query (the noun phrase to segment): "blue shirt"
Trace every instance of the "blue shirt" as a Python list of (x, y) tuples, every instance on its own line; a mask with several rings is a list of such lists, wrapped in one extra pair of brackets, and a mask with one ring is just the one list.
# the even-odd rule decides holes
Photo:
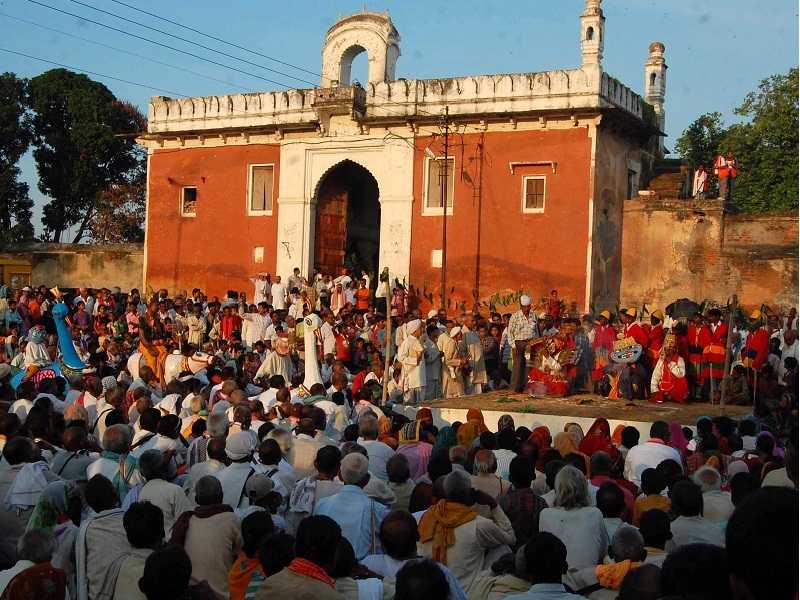
[(356, 558), (360, 561), (370, 554), (381, 554), (382, 550), (379, 545), (378, 534), (382, 521), (390, 512), (389, 508), (368, 498), (361, 487), (353, 485), (344, 485), (339, 493), (322, 499), (317, 502), (314, 508), (313, 514), (328, 516), (338, 523), (342, 530), (342, 534), (353, 546)]

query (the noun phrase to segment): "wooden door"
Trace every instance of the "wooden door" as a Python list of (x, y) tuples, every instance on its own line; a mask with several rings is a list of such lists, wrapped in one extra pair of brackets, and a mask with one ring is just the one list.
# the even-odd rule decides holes
[(348, 198), (348, 170), (347, 165), (341, 165), (328, 174), (320, 187), (317, 200), (315, 224), (315, 243), (314, 264), (321, 272), (337, 276), (344, 265), (345, 247), (347, 236)]

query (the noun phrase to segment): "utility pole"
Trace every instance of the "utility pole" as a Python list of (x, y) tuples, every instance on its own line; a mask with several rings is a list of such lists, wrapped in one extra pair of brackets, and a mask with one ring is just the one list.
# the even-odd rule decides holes
[(442, 198), (443, 216), (443, 230), (441, 278), (442, 294), (442, 304), (441, 308), (446, 309), (447, 307), (446, 299), (447, 291), (446, 285), (447, 255), (447, 209), (449, 172), (449, 106), (446, 105), (444, 119), (444, 170), (439, 169), (440, 176), (444, 175), (440, 186)]
[[(728, 324), (728, 332), (726, 342), (726, 354), (723, 378), (721, 385), (720, 396), (720, 414), (725, 415), (725, 406), (727, 387), (727, 382), (730, 378), (730, 374), (732, 358), (731, 351), (733, 331), (733, 327), (735, 322), (735, 318), (738, 308), (738, 296), (734, 294), (730, 310)], [(712, 378), (712, 390), (713, 388), (713, 376)], [(713, 399), (713, 391), (712, 393), (712, 401)]]

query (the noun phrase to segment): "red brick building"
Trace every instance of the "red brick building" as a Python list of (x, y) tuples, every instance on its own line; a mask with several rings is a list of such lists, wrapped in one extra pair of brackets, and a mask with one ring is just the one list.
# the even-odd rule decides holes
[[(605, 20), (599, 0), (589, 0), (580, 20), (581, 66), (572, 70), (428, 80), (394, 79), (401, 38), (388, 16), (364, 11), (340, 20), (326, 33), (320, 88), (182, 99), (154, 97), (150, 103), (148, 133), (139, 139), (150, 151), (144, 285), (174, 291), (199, 287), (211, 295), (230, 289), (250, 290), (247, 278), (258, 270), (288, 276), (296, 265), (307, 275), (315, 266), (330, 273), (346, 264), (363, 266), (374, 273), (387, 266), (396, 276), (440, 296), (443, 262), (446, 272), (445, 294), (457, 301), (487, 298), (498, 291), (524, 289), (539, 295), (554, 288), (583, 307), (614, 304), (620, 297), (622, 203), (646, 183), (652, 160), (660, 154), (666, 70), (662, 43), (651, 44), (645, 68), (647, 102), (602, 70)], [(369, 54), (369, 82), (350, 86), (352, 58), (363, 52)], [(446, 237), (443, 210), (445, 171), (447, 194)]]

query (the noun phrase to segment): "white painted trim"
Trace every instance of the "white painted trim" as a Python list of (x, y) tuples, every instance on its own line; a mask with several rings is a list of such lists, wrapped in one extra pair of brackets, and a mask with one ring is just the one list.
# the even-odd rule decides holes
[[(432, 160), (440, 161), (444, 161), (444, 156), (438, 156), (434, 157), (426, 157), (424, 165), (422, 203), (421, 212), (422, 216), (443, 216), (443, 208), (428, 206), (428, 192), (430, 172), (429, 166)], [(455, 200), (455, 182), (456, 160), (456, 156), (448, 156), (448, 163), (451, 159), (453, 164), (452, 168), (448, 173), (448, 192), (452, 189), (453, 197), (452, 205), (447, 207), (447, 215), (452, 217)], [(452, 184), (449, 178), (452, 177)]]
[[(195, 203), (195, 212), (193, 213), (188, 213), (184, 212), (183, 208), (184, 202), (184, 190), (189, 189), (193, 189), (197, 192), (197, 186), (195, 185), (189, 185), (185, 186), (181, 186), (179, 192), (179, 213), (181, 217), (192, 218), (196, 217), (197, 211), (197, 207)], [(196, 194), (196, 198), (195, 202), (197, 201), (197, 193)]]
[[(246, 199), (246, 210), (248, 216), (273, 216), (275, 201), (275, 163), (254, 163), (248, 165)], [(254, 167), (272, 167), (272, 180), (270, 208), (269, 210), (253, 210), (251, 207), (251, 198)]]
[[(547, 196), (546, 198), (546, 175), (526, 175), (522, 177), (522, 199), (521, 206), (523, 214), (541, 214), (545, 212)], [(544, 182), (543, 189), (543, 204), (542, 208), (526, 208), (527, 184), (527, 180), (541, 180)]]

